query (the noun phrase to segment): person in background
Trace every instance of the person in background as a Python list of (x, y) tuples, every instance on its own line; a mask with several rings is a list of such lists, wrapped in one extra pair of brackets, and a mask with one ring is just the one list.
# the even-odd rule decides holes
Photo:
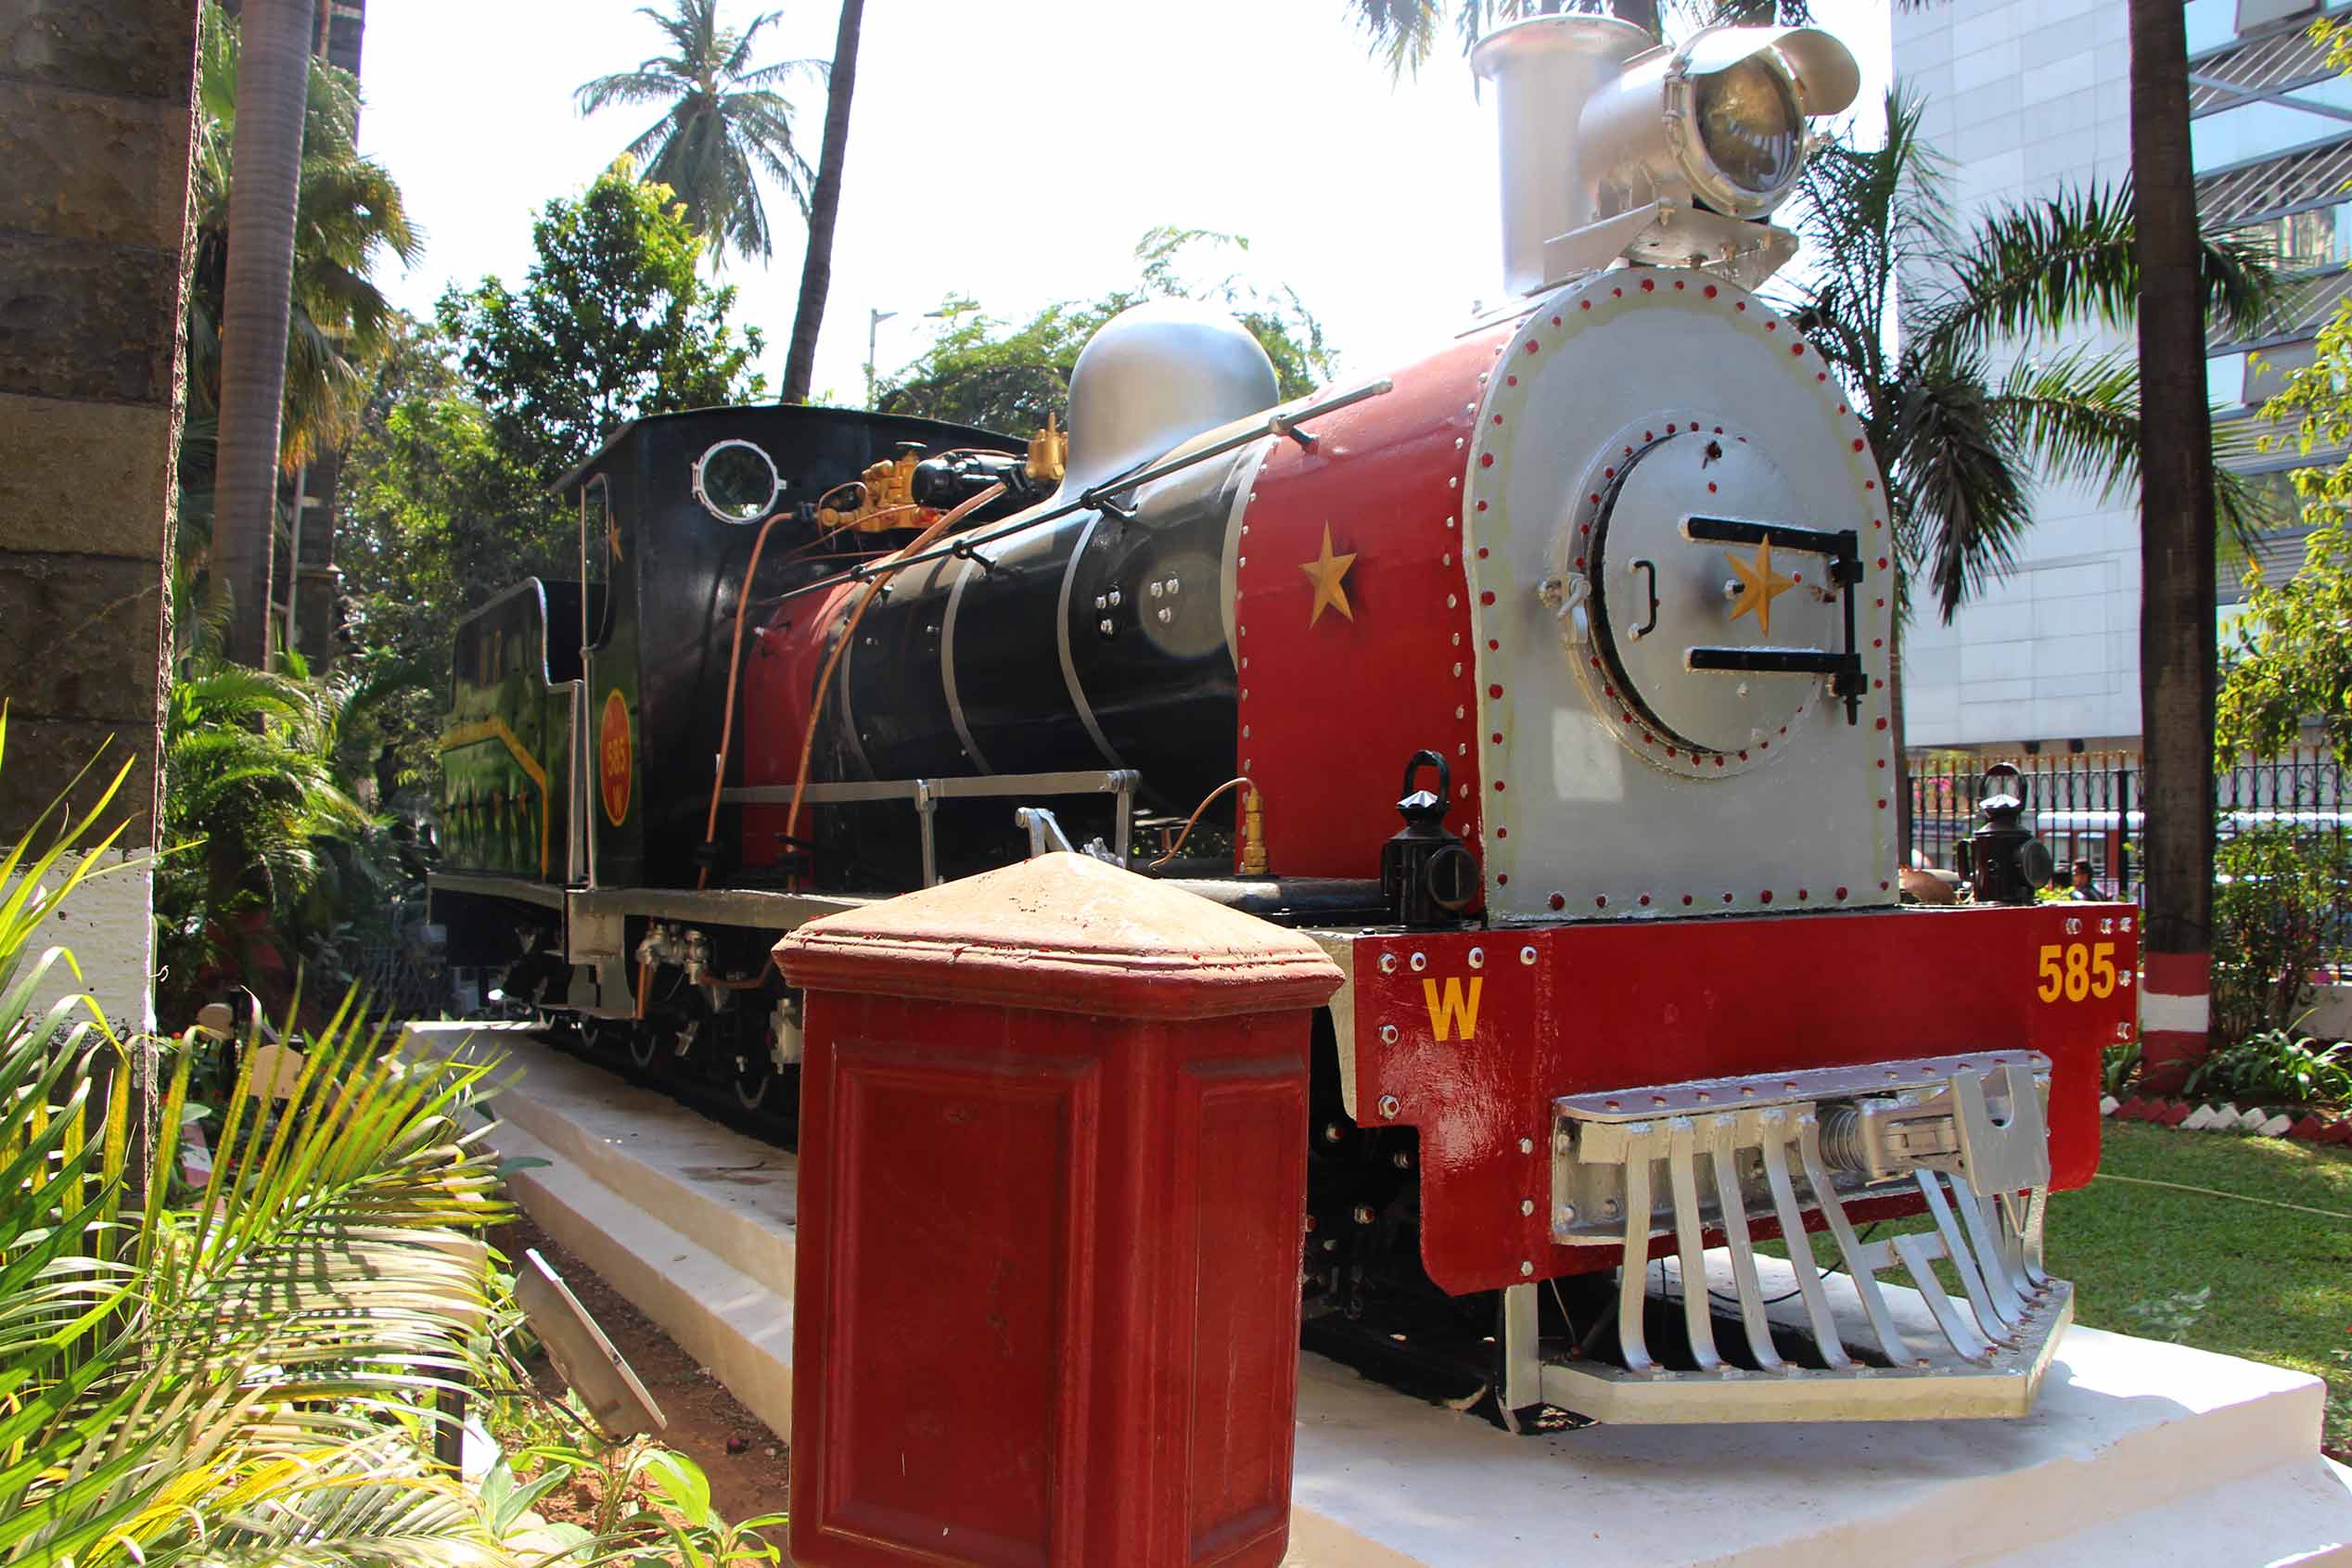
[(2105, 897), (2093, 882), (2091, 862), (2087, 859), (2077, 859), (2072, 864), (2072, 885), (2069, 897), (2076, 901), (2103, 901)]

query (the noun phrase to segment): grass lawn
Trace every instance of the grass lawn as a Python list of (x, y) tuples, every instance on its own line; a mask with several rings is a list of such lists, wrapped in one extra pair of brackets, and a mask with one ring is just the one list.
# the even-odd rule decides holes
[[(2101, 1175), (2087, 1189), (2053, 1195), (2045, 1236), (2049, 1270), (2077, 1286), (2077, 1319), (2091, 1327), (2158, 1337), (2328, 1378), (2334, 1396), (2327, 1441), (2352, 1446), (2352, 1364), (2335, 1356), (2352, 1349), (2352, 1150), (2231, 1134), (2185, 1133), (2111, 1121), (2105, 1124)], [(2211, 1294), (2184, 1332), (2168, 1332), (2131, 1308), (2203, 1289)], [(2128, 1178), (2170, 1182), (2348, 1217), (2337, 1218), (2212, 1195), (2139, 1185)], [(1835, 1262), (1834, 1244), (1816, 1235), (1816, 1255), (1825, 1268)], [(1898, 1229), (1927, 1229), (1925, 1217)]]

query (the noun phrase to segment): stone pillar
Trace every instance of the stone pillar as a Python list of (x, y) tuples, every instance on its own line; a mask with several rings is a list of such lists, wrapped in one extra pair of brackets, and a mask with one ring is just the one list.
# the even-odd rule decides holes
[[(167, 582), (174, 505), (196, 32), (195, 0), (14, 0), (0, 8), (0, 695), (9, 711), (5, 760), (0, 760), (0, 844), (17, 840), (86, 761), (100, 759), (73, 797), (84, 809), (124, 757), (135, 765), (102, 825), (131, 819), (118, 852), (145, 856), (155, 841), (159, 694), (168, 655)], [(57, 930), (111, 1017), (138, 1025), (147, 1017), (151, 974), (151, 877), (135, 869), (90, 883)]]

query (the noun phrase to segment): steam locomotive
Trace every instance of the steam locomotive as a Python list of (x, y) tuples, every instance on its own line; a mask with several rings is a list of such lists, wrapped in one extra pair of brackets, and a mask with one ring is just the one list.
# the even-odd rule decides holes
[[(1314, 937), (1349, 977), (1317, 1024), (1303, 1310), (1310, 1344), (1519, 1425), (1542, 1409), (1652, 1421), (2022, 1414), (2072, 1310), (2040, 1260), (2046, 1193), (2087, 1182), (2097, 1164), (2100, 1048), (2132, 1034), (2136, 938), (2129, 906), (2031, 904), (2035, 845), (1997, 797), (1974, 860), (1975, 904), (1898, 908), (1889, 664), (1895, 554), (1882, 478), (1830, 365), (1756, 289), (1795, 249), (1768, 216), (1797, 181), (1810, 120), (1845, 109), (1859, 83), (1847, 52), (1814, 30), (1716, 28), (1674, 49), (1607, 17), (1546, 15), (1499, 30), (1473, 56), (1502, 120), (1506, 303), (1381, 379), (1280, 403), (1266, 355), (1234, 321), (1179, 301), (1143, 305), (1104, 326), (1076, 364), (1067, 427), (1019, 436), (832, 408), (724, 408), (640, 419), (559, 483), (579, 511), (578, 580), (524, 582), (464, 622), (454, 674), (434, 911), (465, 974), (640, 1075), (709, 1088), (792, 1140), (800, 1002), (768, 962), (778, 935), (819, 914), (1057, 848), (1080, 847)], [(1837, 1262), (1763, 1258), (1760, 1243), (1825, 1230)], [(1903, 1271), (1931, 1314), (1906, 1318), (1877, 1280)], [(1880, 1239), (1873, 1223), (1924, 1214), (1933, 1225)]]

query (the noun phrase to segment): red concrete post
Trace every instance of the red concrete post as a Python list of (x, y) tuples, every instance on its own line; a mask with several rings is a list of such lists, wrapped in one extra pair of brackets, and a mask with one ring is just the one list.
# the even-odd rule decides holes
[(812, 922), (778, 945), (778, 963), (807, 997), (795, 1310), (791, 1554), (805, 1568), (1030, 1562), (1065, 1568), (1276, 1565), (1287, 1549), (1304, 1206), (1310, 1015), (1343, 977), (1311, 940), (1086, 857), (1060, 854)]

